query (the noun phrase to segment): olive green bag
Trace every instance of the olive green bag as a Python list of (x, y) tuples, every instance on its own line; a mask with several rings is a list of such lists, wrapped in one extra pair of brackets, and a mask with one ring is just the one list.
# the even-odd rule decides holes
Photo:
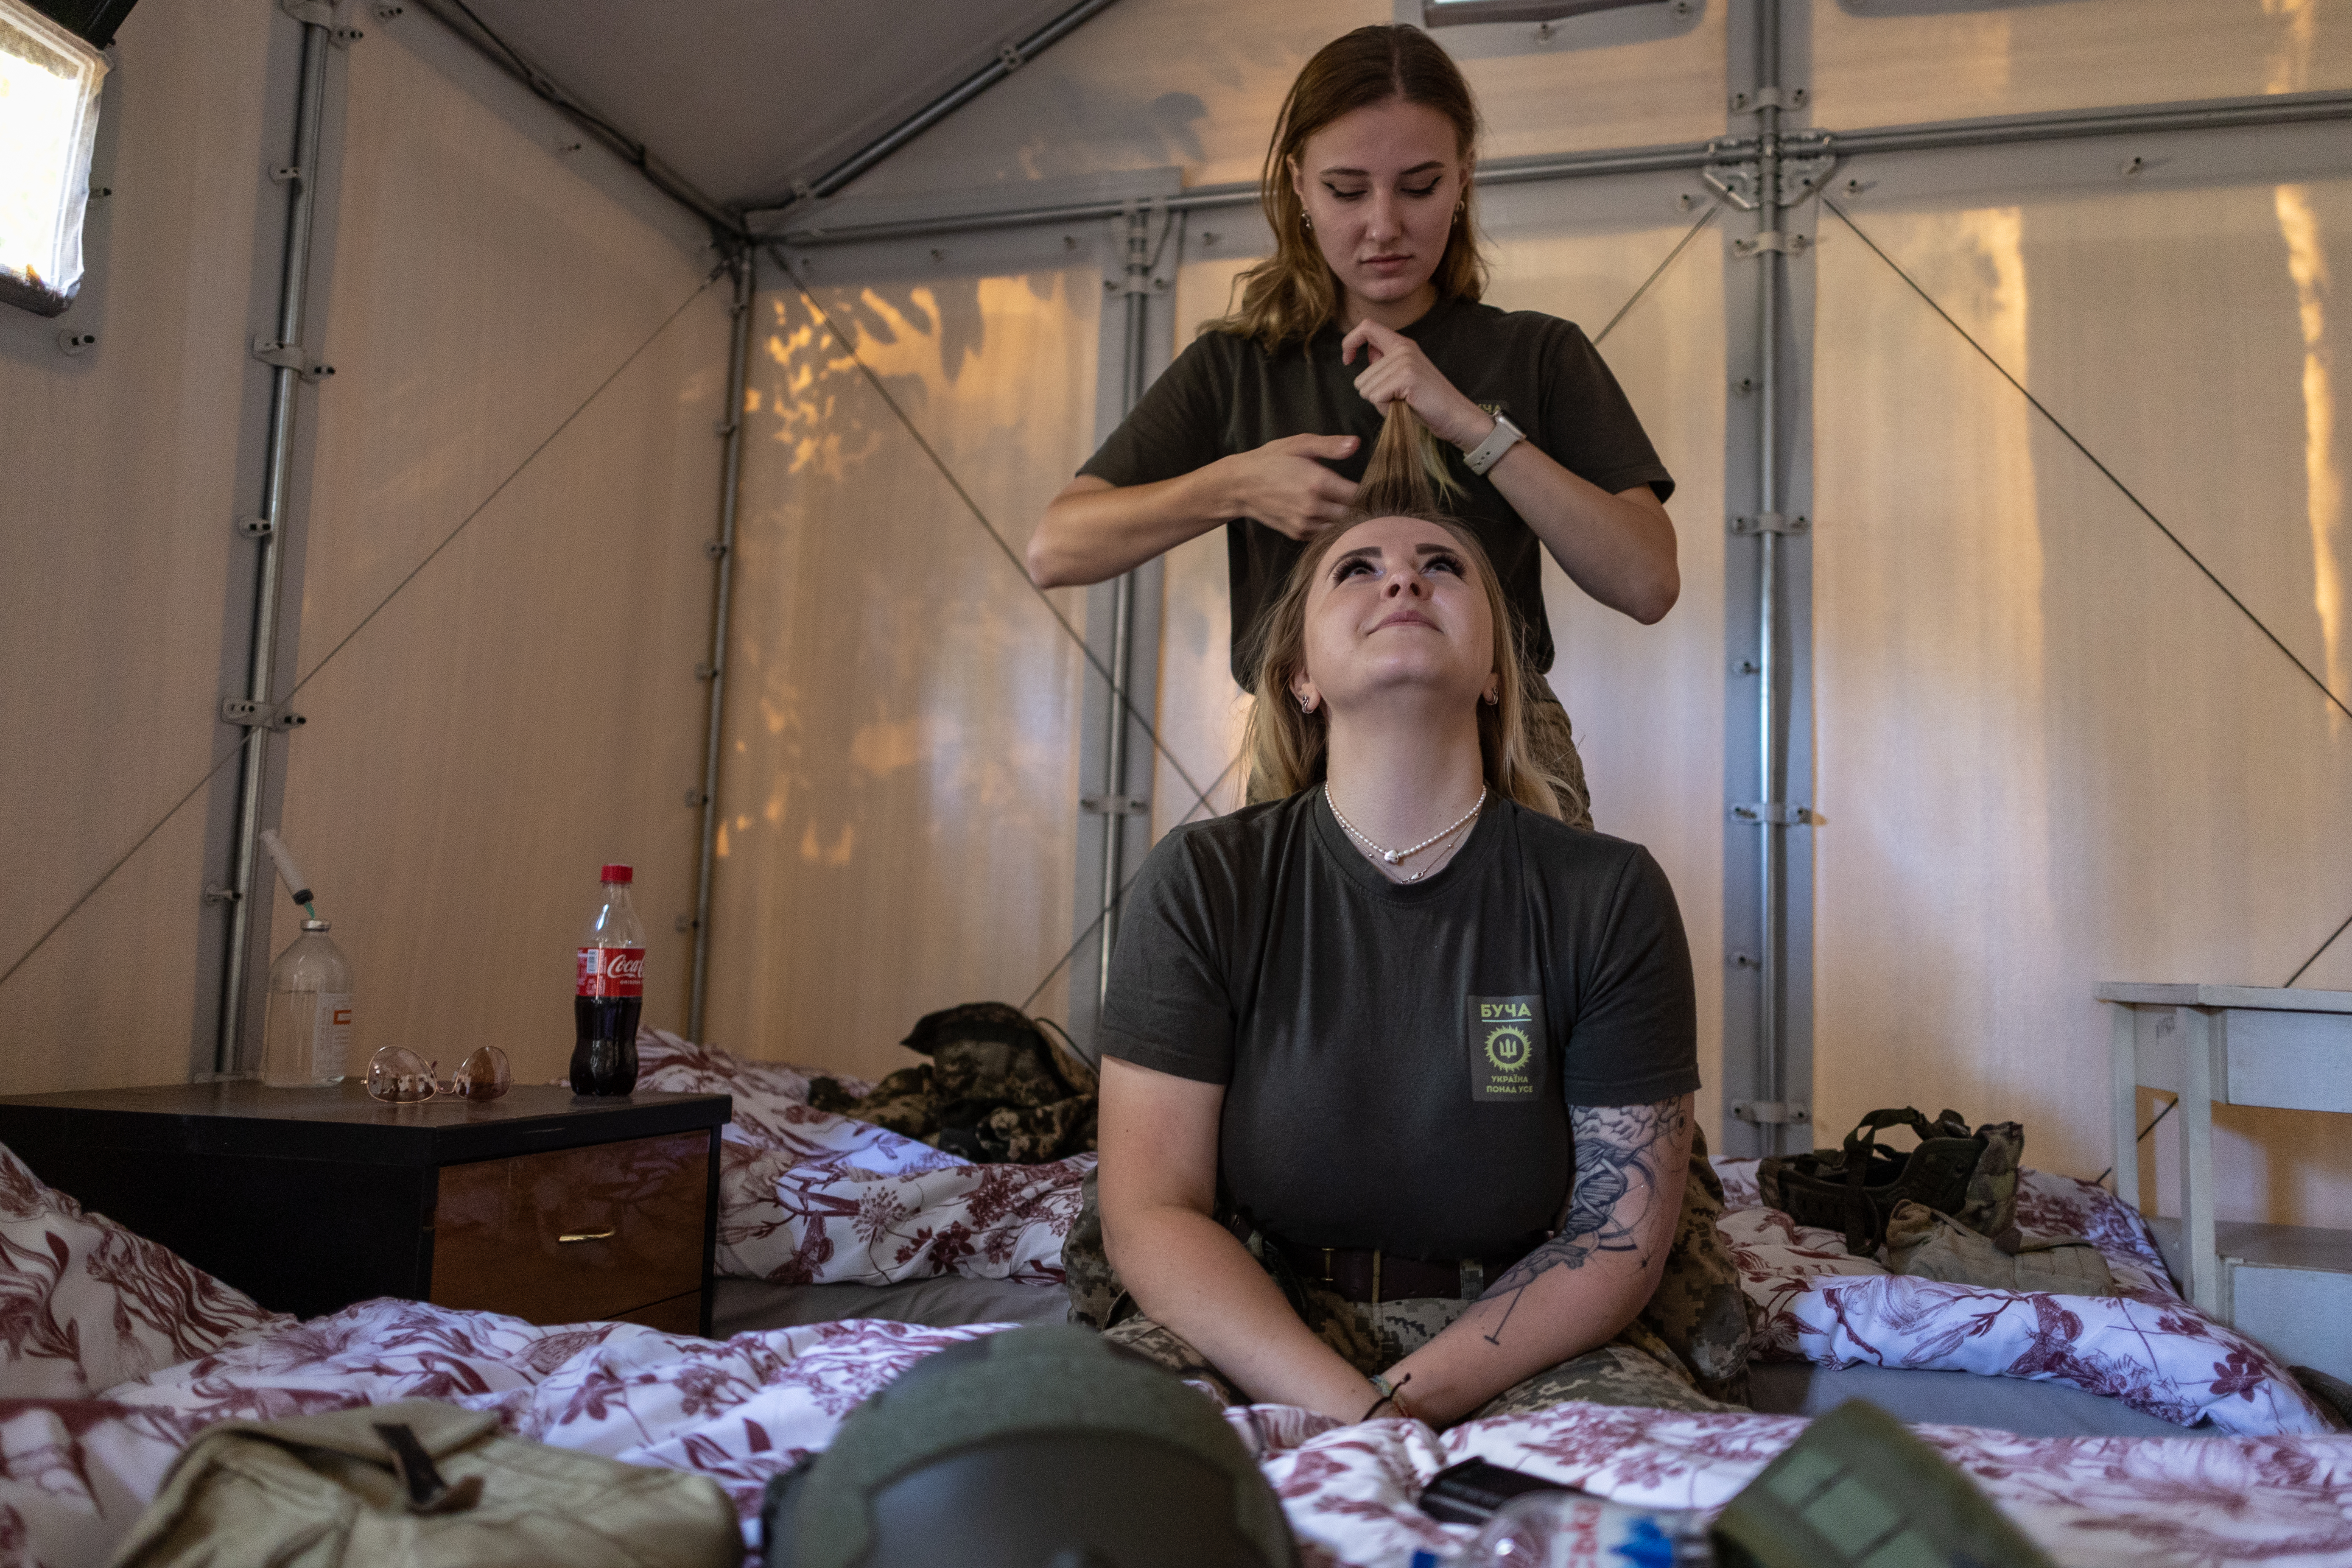
[(178, 1458), (157, 1496), (112, 1559), (112, 1568), (512, 1568), (555, 1563), (570, 1568), (734, 1568), (744, 1553), (740, 1526), (725, 1494), (707, 1477), (635, 1466), (505, 1436), (496, 1415), (427, 1400), (262, 1422), (229, 1421), (204, 1429)]
[[(1946, 1110), (1932, 1122), (1913, 1108), (1872, 1110), (1846, 1137), (1843, 1148), (1762, 1160), (1759, 1171), (1759, 1193), (1766, 1206), (1786, 1212), (1797, 1224), (1843, 1232), (1849, 1254), (1872, 1257), (1886, 1240), (1888, 1222), (1898, 1204), (1909, 1200), (1948, 1215), (2013, 1255), (2020, 1243), (2014, 1215), (2023, 1137), (2019, 1122), (1989, 1123), (1971, 1131), (1957, 1111)], [(1907, 1155), (1877, 1143), (1879, 1131), (1896, 1126), (1910, 1127), (1920, 1142)]]

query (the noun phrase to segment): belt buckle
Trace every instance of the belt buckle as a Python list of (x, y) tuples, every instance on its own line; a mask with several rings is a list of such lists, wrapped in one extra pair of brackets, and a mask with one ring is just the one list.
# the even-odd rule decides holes
[(1475, 1301), (1482, 1298), (1486, 1289), (1485, 1269), (1481, 1260), (1475, 1258), (1465, 1258), (1459, 1264), (1460, 1299), (1469, 1301)]

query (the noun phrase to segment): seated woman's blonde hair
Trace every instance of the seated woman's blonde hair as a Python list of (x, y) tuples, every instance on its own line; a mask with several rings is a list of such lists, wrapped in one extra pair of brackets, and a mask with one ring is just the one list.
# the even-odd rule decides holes
[(1308, 536), (1280, 595), (1260, 624), (1253, 706), (1244, 736), (1252, 800), (1279, 799), (1322, 783), (1328, 772), (1328, 708), (1303, 713), (1292, 696), (1292, 682), (1305, 668), (1306, 603), (1323, 558), (1344, 531), (1374, 518), (1404, 517), (1433, 523), (1452, 535), (1485, 592), (1493, 627), (1499, 701), (1477, 706), (1484, 778), (1489, 788), (1528, 808), (1560, 819), (1561, 787), (1537, 764), (1525, 725), (1528, 689), (1538, 678), (1523, 662), (1521, 629), (1486, 552), (1469, 529), (1437, 506), (1439, 485), (1451, 489), (1441, 453), (1425, 426), (1402, 399), (1390, 404), (1352, 513)]

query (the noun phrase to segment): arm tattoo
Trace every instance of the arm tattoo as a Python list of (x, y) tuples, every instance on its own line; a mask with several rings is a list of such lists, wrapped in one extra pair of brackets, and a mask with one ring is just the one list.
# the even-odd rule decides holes
[(1520, 1295), (1541, 1275), (1555, 1268), (1580, 1268), (1597, 1253), (1639, 1253), (1638, 1237), (1675, 1166), (1690, 1122), (1683, 1097), (1650, 1104), (1622, 1107), (1570, 1107), (1570, 1120), (1574, 1147), (1574, 1174), (1557, 1233), (1509, 1268), (1481, 1299), (1511, 1298), (1502, 1319), (1484, 1338), (1496, 1345)]

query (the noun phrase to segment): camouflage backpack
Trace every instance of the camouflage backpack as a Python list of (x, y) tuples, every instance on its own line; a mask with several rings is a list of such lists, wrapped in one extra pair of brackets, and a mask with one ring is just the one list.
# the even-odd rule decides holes
[[(1947, 1110), (1932, 1122), (1913, 1108), (1872, 1110), (1847, 1136), (1843, 1148), (1762, 1160), (1758, 1174), (1764, 1205), (1789, 1214), (1798, 1224), (1843, 1232), (1849, 1254), (1871, 1257), (1885, 1240), (1888, 1221), (1897, 1204), (1908, 1199), (1948, 1215), (2012, 1254), (2020, 1243), (2015, 1219), (2016, 1194), (2023, 1136), (2021, 1123), (1988, 1123), (1972, 1132), (1957, 1111)], [(1881, 1129), (1907, 1126), (1918, 1136), (1918, 1146), (1906, 1155), (1875, 1142)]]

